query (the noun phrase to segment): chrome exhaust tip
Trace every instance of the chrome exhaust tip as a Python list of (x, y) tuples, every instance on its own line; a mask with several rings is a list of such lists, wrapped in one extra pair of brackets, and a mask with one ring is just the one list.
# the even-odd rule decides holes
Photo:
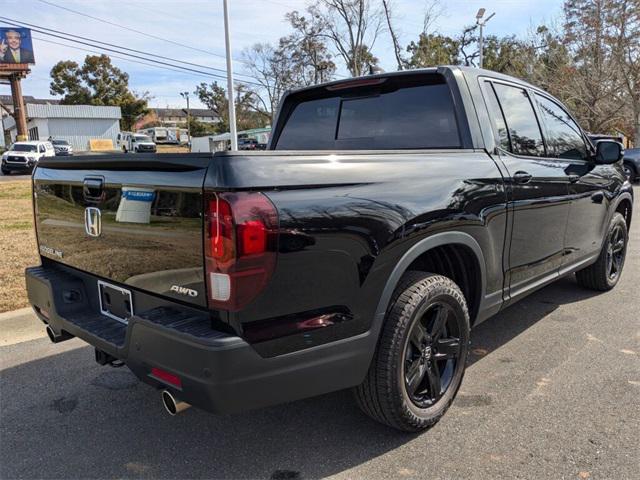
[(192, 406), (188, 403), (175, 398), (168, 390), (164, 390), (161, 395), (162, 397), (162, 402), (166, 411), (172, 416), (174, 416)]
[(59, 334), (55, 332), (51, 326), (47, 324), (46, 329), (47, 335), (52, 343), (59, 343), (73, 338), (73, 336), (65, 331), (61, 331)]

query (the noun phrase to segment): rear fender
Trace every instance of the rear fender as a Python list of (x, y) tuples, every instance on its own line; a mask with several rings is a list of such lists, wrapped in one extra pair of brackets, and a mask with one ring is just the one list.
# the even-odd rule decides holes
[(480, 289), (480, 303), (478, 311), (478, 319), (484, 319), (483, 313), (487, 310), (486, 305), (486, 263), (480, 246), (476, 240), (470, 235), (466, 233), (453, 231), (435, 234), (419, 241), (410, 248), (403, 256), (396, 265), (388, 279), (384, 288), (377, 307), (372, 328), (372, 332), (377, 339), (382, 328), (387, 310), (393, 294), (399, 283), (401, 278), (408, 268), (418, 257), (432, 249), (440, 246), (457, 244), (466, 246), (471, 249), (477, 260), (480, 267), (481, 284)]

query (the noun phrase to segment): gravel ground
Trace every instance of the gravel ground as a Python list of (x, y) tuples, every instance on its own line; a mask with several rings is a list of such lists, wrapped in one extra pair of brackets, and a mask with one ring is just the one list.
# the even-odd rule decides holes
[(76, 339), (54, 346), (41, 336), (42, 326), (22, 311), (27, 327), (6, 314), (0, 316), (0, 456), (0, 478), (240, 478), (289, 479), (326, 477), (341, 478), (471, 478), (638, 479), (640, 462), (640, 294), (640, 224), (631, 230), (632, 241), (621, 283), (611, 292), (600, 294), (581, 289), (568, 277), (534, 294), (479, 326), (472, 334), (473, 353), (458, 399), (440, 423), (420, 436), (397, 433), (371, 421), (357, 410), (348, 391), (237, 415), (214, 416), (192, 409), (176, 417), (168, 417), (161, 407), (160, 396), (149, 387), (138, 383), (126, 369), (112, 369), (95, 365), (92, 349)]

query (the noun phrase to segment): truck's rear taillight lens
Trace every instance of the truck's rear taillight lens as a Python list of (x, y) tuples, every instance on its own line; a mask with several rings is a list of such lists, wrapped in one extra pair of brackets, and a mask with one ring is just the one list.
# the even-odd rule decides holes
[(241, 309), (253, 300), (264, 289), (275, 267), (277, 244), (278, 217), (276, 209), (264, 194), (258, 192), (210, 193), (206, 199), (206, 223), (205, 248), (208, 295), (208, 303), (210, 307), (236, 311)]

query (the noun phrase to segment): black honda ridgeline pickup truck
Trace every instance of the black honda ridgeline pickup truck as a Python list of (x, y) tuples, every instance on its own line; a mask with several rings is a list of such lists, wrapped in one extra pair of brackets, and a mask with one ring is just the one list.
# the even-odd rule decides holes
[(478, 69), (442, 67), (337, 81), (288, 93), (282, 101), (268, 151), (178, 155), (102, 156), (43, 159), (33, 175), (34, 214), (42, 265), (26, 269), (29, 300), (54, 343), (77, 336), (95, 347), (99, 364), (126, 365), (139, 379), (161, 390), (165, 406), (172, 415), (192, 405), (213, 412), (241, 411), (352, 387), (359, 406), (375, 420), (408, 432), (431, 427), (450, 406), (461, 383), (469, 350), (470, 328), (550, 282), (574, 272), (581, 287), (608, 291), (619, 281), (625, 258), (634, 198), (622, 169), (623, 146), (610, 140), (592, 144), (564, 106), (542, 90), (514, 78)]

